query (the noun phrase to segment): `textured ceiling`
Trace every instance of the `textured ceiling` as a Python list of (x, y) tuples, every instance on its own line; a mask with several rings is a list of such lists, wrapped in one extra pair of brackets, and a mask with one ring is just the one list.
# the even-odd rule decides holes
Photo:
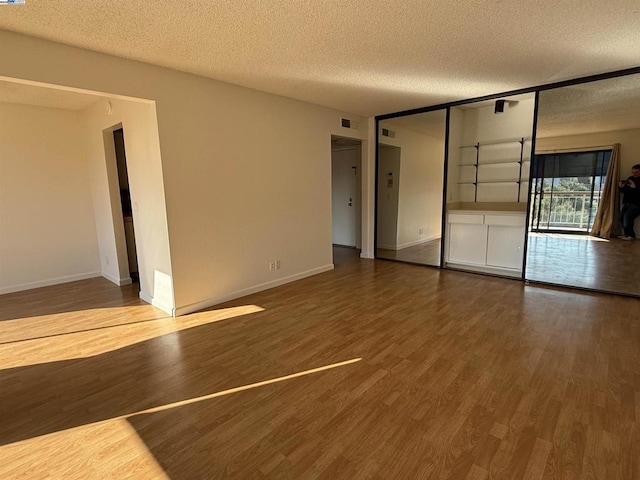
[(579, 134), (640, 128), (640, 74), (626, 76), (540, 92), (538, 114), (537, 137), (552, 137), (566, 135)]
[[(540, 92), (538, 114), (537, 137), (550, 137), (632, 129), (640, 129), (640, 74), (635, 74), (544, 91)], [(382, 125), (392, 129), (398, 126), (408, 128), (437, 137), (444, 137), (444, 114), (440, 111), (399, 117), (383, 121)], [(494, 105), (495, 99), (461, 106), (462, 109), (479, 108)], [(504, 97), (510, 101), (517, 101), (533, 95), (527, 94), (518, 96)]]
[(400, 117), (385, 120), (381, 122), (381, 126), (393, 130), (397, 128), (407, 128), (438, 138), (444, 139), (446, 122), (446, 115), (444, 109), (435, 111)]
[(578, 0), (559, 2), (555, 0), (470, 0), (455, 2), (448, 0), (359, 1), (317, 0), (144, 0), (26, 0), (26, 6), (0, 6), (0, 28), (188, 72), (355, 113), (374, 115), (499, 92), (640, 65), (640, 3), (636, 0)]

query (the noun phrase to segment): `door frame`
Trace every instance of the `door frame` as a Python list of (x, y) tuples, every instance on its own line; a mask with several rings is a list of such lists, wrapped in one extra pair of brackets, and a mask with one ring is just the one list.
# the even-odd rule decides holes
[[(129, 261), (126, 242), (124, 219), (121, 202), (114, 134), (116, 130), (122, 129), (126, 150), (126, 132), (121, 122), (102, 130), (108, 187), (108, 191), (111, 214), (111, 218), (114, 232), (113, 239), (115, 245), (118, 268), (118, 283), (120, 286), (132, 284), (132, 280), (129, 269)], [(135, 216), (132, 215), (134, 227), (134, 237), (136, 232)]]
[[(355, 240), (355, 249), (362, 252), (363, 234), (363, 219), (366, 215), (364, 198), (363, 198), (366, 186), (362, 183), (367, 180), (362, 173), (363, 165), (366, 159), (362, 157), (366, 155), (366, 151), (363, 147), (364, 141), (360, 139), (331, 134), (331, 155), (336, 150), (356, 150), (356, 193), (354, 200), (356, 209), (355, 214), (355, 229), (356, 233)], [(336, 142), (346, 142), (341, 146), (335, 148)], [(334, 226), (332, 221), (332, 229), (331, 239), (333, 247), (333, 230)], [(331, 183), (331, 190), (333, 194), (333, 180)], [(333, 216), (333, 201), (331, 209)], [(333, 172), (333, 165), (330, 170)]]

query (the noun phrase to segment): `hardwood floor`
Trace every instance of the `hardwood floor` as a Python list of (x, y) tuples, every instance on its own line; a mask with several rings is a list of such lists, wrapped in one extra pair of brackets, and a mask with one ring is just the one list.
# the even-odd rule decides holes
[(640, 295), (640, 267), (638, 263), (640, 256), (640, 241), (625, 241), (615, 238), (605, 240), (589, 236), (560, 234), (544, 234), (530, 233), (528, 246), (526, 278), (531, 280), (627, 294)]
[(397, 250), (392, 250), (377, 248), (377, 256), (380, 258), (396, 260), (413, 263), (435, 266), (440, 266), (440, 258), (441, 240), (439, 238), (425, 243)]
[(70, 478), (213, 479), (223, 478), (326, 479), (639, 479), (640, 473), (640, 318), (637, 299), (530, 286), (511, 280), (358, 258), (351, 249), (335, 249), (335, 270), (173, 320), (135, 298), (133, 290), (92, 284), (90, 301), (82, 298), (83, 283), (0, 297), (0, 336), (0, 479)]

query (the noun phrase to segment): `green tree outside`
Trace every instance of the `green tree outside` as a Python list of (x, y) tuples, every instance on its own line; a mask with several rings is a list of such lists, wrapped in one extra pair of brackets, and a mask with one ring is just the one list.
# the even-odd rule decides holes
[[(567, 177), (558, 179), (544, 179), (542, 185), (543, 197), (540, 203), (540, 226), (549, 224), (549, 228), (573, 228), (578, 227), (587, 228), (589, 220), (589, 206), (592, 177), (581, 178), (575, 177)], [(592, 208), (597, 208), (597, 200), (598, 196), (594, 196), (594, 204)]]

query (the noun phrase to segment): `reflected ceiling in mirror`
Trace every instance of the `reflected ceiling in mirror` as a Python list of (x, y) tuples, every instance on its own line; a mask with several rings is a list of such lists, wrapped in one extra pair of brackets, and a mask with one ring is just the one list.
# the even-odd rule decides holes
[(640, 127), (640, 74), (636, 74), (543, 91), (540, 93), (538, 111), (537, 137), (541, 138), (610, 131), (626, 130)]
[(382, 128), (406, 128), (444, 140), (446, 115), (445, 110), (439, 110), (435, 111), (389, 119), (381, 122)]

